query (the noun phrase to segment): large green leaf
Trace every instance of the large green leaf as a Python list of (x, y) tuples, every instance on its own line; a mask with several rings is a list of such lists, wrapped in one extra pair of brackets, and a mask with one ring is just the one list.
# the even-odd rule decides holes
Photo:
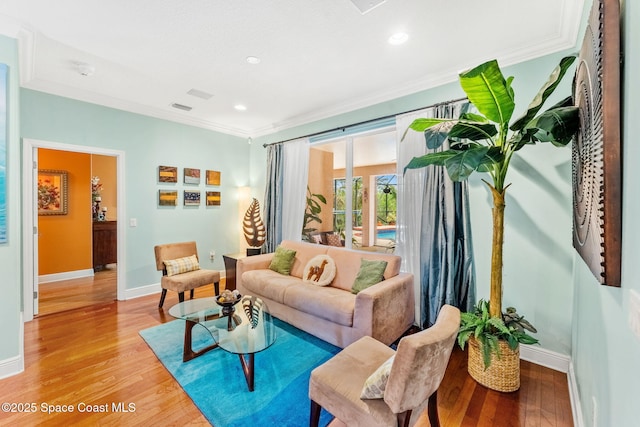
[(496, 60), (492, 60), (478, 66), (468, 71), (461, 73), (459, 77), (460, 83), (467, 96), (481, 114), (485, 116), (490, 120), (496, 123), (503, 124), (508, 124), (513, 112), (515, 106), (513, 92), (511, 85), (511, 77), (508, 82), (505, 79)]
[(427, 166), (432, 165), (444, 166), (446, 160), (452, 157), (455, 157), (459, 152), (455, 150), (448, 150), (440, 152), (432, 153), (417, 157), (412, 158), (410, 162), (406, 165), (404, 169), (404, 173), (406, 173), (407, 169), (415, 169), (422, 168)]
[(562, 58), (558, 66), (556, 66), (547, 80), (529, 105), (526, 113), (512, 124), (510, 128), (514, 131), (518, 131), (528, 126), (529, 122), (534, 118), (544, 103), (554, 91), (571, 65), (572, 65), (576, 58), (575, 56), (569, 56)]
[(405, 139), (406, 135), (409, 130), (413, 130), (419, 132), (423, 132), (430, 127), (443, 122), (450, 121), (451, 119), (427, 118), (418, 118), (413, 121), (405, 131), (402, 136), (401, 141)]
[(482, 164), (490, 147), (480, 146), (462, 151), (457, 151), (456, 155), (445, 159), (444, 164), (447, 169), (449, 177), (454, 181), (464, 181)]
[(475, 141), (490, 139), (495, 136), (498, 132), (494, 124), (490, 123), (473, 122), (461, 120), (454, 125), (447, 136), (452, 139), (469, 139)]
[(531, 127), (537, 129), (535, 136), (539, 142), (550, 142), (556, 146), (565, 146), (571, 141), (579, 124), (579, 111), (578, 107), (563, 107), (546, 111), (529, 123)]
[(425, 140), (427, 148), (432, 149), (436, 149), (440, 147), (447, 139), (452, 128), (454, 128), (457, 122), (455, 121), (445, 121), (443, 122), (437, 123), (424, 130)]

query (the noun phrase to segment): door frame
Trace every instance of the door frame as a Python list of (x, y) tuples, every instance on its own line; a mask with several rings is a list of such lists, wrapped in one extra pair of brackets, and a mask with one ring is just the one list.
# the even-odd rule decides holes
[(117, 196), (117, 257), (117, 300), (125, 300), (126, 284), (125, 280), (126, 262), (125, 251), (126, 233), (125, 220), (126, 216), (124, 168), (125, 164), (125, 152), (120, 150), (107, 149), (99, 147), (85, 146), (41, 140), (22, 138), (22, 156), (23, 230), (23, 318), (25, 322), (33, 320), (34, 314), (34, 304), (37, 304), (37, 298), (34, 298), (34, 290), (38, 290), (38, 248), (37, 235), (38, 218), (36, 196), (36, 176), (38, 165), (37, 161), (36, 150), (40, 148), (100, 155), (116, 156)]

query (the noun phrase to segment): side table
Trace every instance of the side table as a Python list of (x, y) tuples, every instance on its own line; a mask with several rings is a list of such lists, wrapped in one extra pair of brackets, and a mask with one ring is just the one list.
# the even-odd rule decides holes
[(234, 254), (227, 254), (223, 255), (223, 257), (225, 268), (225, 289), (232, 291), (236, 289), (236, 270), (237, 260), (246, 257), (246, 253), (238, 253)]

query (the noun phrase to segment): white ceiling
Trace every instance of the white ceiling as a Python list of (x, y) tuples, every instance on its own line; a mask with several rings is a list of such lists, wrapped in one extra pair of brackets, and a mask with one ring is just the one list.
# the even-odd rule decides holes
[[(24, 87), (242, 136), (258, 136), (361, 108), (456, 80), (457, 72), (494, 57), (504, 66), (575, 46), (584, 0), (388, 0), (363, 15), (350, 0), (1, 0), (0, 5), (0, 33), (20, 39), (21, 83)], [(400, 30), (409, 34), (408, 42), (398, 47), (387, 44), (388, 37)], [(96, 68), (92, 76), (83, 76), (78, 72), (77, 63), (87, 63)], [(193, 88), (214, 95), (208, 101), (186, 94)], [(194, 107), (190, 112), (174, 109), (172, 102)], [(253, 66), (244, 60), (249, 56), (258, 56), (262, 63)], [(235, 111), (235, 104), (245, 104), (247, 111)]]

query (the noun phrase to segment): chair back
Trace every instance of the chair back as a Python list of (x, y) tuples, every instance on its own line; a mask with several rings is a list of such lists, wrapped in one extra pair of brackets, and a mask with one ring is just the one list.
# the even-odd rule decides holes
[(394, 413), (400, 413), (417, 408), (426, 401), (438, 388), (444, 376), (460, 325), (460, 311), (455, 307), (445, 304), (440, 311), (435, 324), (431, 327), (422, 331), (402, 338), (399, 343), (391, 369), (384, 395), (384, 400)]
[(157, 271), (163, 271), (165, 267), (163, 261), (176, 259), (190, 256), (195, 254), (197, 258), (197, 249), (195, 241), (191, 241), (187, 242), (173, 243), (154, 246), (156, 265)]

